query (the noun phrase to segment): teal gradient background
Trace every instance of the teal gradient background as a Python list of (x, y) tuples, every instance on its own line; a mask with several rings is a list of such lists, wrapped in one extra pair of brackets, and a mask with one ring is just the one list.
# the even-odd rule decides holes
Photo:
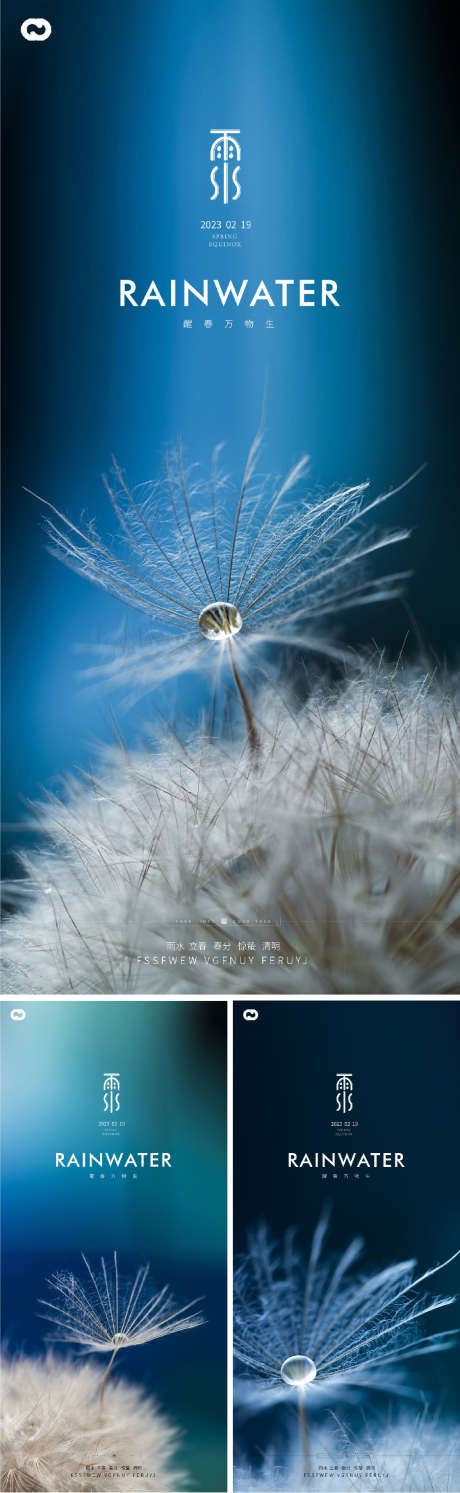
[[(46, 1297), (45, 1280), (54, 1269), (67, 1268), (84, 1275), (80, 1254), (82, 1249), (93, 1263), (117, 1249), (121, 1272), (132, 1275), (140, 1264), (151, 1263), (152, 1290), (168, 1281), (180, 1305), (202, 1295), (206, 1326), (126, 1351), (117, 1364), (117, 1372), (148, 1387), (185, 1433), (182, 1459), (200, 1490), (224, 1489), (226, 1479), (226, 1006), (218, 1003), (136, 1002), (44, 1002), (27, 1004), (25, 1021), (10, 1020), (11, 1003), (3, 1002), (3, 1326), (10, 1349), (39, 1352), (49, 1325), (37, 1317), (37, 1298)], [(138, 1169), (137, 1180), (95, 1176), (92, 1181), (88, 1170), (55, 1168), (55, 1152), (164, 1150), (172, 1152), (172, 1169)], [(97, 1124), (104, 1116), (102, 1093), (103, 1073), (111, 1071), (121, 1074), (120, 1135), (110, 1141)]]
[[(45, 550), (38, 505), (23, 489), (29, 486), (77, 519), (83, 509), (110, 532), (108, 504), (99, 480), (115, 453), (133, 485), (160, 474), (162, 450), (181, 433), (189, 459), (208, 464), (213, 445), (225, 441), (224, 463), (237, 482), (259, 417), (265, 373), (270, 376), (264, 470), (280, 472), (304, 451), (310, 452), (312, 489), (370, 478), (376, 493), (428, 463), (417, 483), (387, 506), (388, 523), (414, 525), (414, 537), (395, 564), (414, 569), (408, 596), (425, 640), (441, 657), (457, 650), (456, 565), (458, 534), (455, 332), (455, 89), (448, 29), (433, 8), (387, 0), (330, 0), (240, 0), (126, 4), (119, 0), (61, 0), (47, 9), (53, 36), (42, 46), (22, 41), (20, 0), (5, 0), (8, 236), (4, 271), (8, 368), (5, 390), (8, 445), (5, 468), (5, 687), (10, 707), (4, 749), (4, 814), (12, 826), (9, 844), (19, 843), (20, 800), (70, 767), (92, 759), (96, 740), (111, 738), (119, 699), (85, 697), (76, 677), (88, 644), (103, 640), (124, 622), (124, 608), (58, 564)], [(119, 277), (162, 285), (173, 275), (190, 280), (334, 276), (340, 285), (340, 310), (274, 312), (274, 332), (265, 331), (265, 307), (256, 308), (255, 329), (225, 331), (223, 314), (207, 332), (197, 305), (192, 333), (183, 330), (181, 313), (152, 306), (140, 311), (119, 308)], [(210, 214), (209, 129), (227, 124), (241, 128), (243, 194), (237, 206), (255, 225), (240, 251), (211, 251), (199, 222)], [(374, 637), (396, 655), (409, 625), (403, 604), (346, 614), (340, 635), (354, 645)], [(179, 704), (193, 715), (204, 703), (200, 681), (182, 684)], [(130, 741), (155, 706), (149, 698), (121, 722)], [(178, 699), (159, 695), (160, 706), (173, 709)], [(133, 635), (144, 624), (131, 613)]]

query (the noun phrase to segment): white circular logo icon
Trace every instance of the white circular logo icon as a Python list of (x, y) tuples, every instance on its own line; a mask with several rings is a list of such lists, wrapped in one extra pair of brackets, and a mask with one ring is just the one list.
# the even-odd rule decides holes
[(254, 1008), (248, 1008), (243, 1011), (243, 1016), (246, 1021), (253, 1021), (257, 1020), (259, 1015), (258, 1011)]
[(41, 18), (34, 18), (32, 17), (25, 20), (20, 27), (22, 37), (27, 41), (46, 41), (51, 34), (52, 28), (48, 20)]
[(11, 1020), (20, 1021), (26, 1018), (26, 1011), (21, 1008), (13, 1008), (10, 1013)]

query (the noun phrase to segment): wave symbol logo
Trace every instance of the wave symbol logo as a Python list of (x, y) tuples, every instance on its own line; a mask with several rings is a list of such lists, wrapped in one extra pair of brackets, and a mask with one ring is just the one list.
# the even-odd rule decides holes
[(34, 18), (32, 17), (25, 20), (20, 27), (22, 37), (27, 41), (46, 41), (51, 34), (52, 28), (48, 20), (41, 18)]

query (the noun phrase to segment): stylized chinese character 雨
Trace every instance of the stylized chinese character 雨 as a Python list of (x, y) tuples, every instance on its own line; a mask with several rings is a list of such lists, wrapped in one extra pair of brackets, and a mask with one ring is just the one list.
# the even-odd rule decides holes
[(353, 1107), (352, 1096), (351, 1098), (353, 1088), (352, 1075), (349, 1073), (336, 1074), (337, 1079), (336, 1088), (336, 1103), (337, 1111), (344, 1113), (351, 1111)]
[(213, 191), (211, 195), (211, 201), (215, 200), (220, 194), (221, 190), (224, 204), (229, 202), (229, 185), (233, 185), (232, 200), (237, 200), (241, 194), (241, 187), (239, 179), (240, 165), (236, 164), (232, 167), (233, 162), (239, 163), (241, 159), (241, 146), (236, 137), (240, 134), (240, 130), (219, 129), (209, 131), (214, 138), (210, 151), (210, 159), (213, 164), (210, 175)]
[(103, 1090), (104, 1098), (104, 1110), (108, 1111), (112, 1114), (114, 1110), (119, 1110), (120, 1104), (120, 1078), (119, 1074), (111, 1073), (105, 1073), (104, 1078)]

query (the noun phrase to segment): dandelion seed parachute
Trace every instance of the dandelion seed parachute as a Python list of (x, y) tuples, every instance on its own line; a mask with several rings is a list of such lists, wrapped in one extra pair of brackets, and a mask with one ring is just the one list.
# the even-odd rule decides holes
[[(207, 731), (189, 731), (182, 742), (176, 733), (129, 752), (121, 743), (102, 752), (92, 772), (66, 783), (60, 799), (51, 795), (34, 811), (43, 847), (22, 858), (24, 876), (10, 890), (18, 911), (5, 922), (3, 946), (4, 987), (9, 994), (204, 993), (434, 993), (452, 993), (460, 989), (460, 766), (455, 685), (403, 667), (389, 672), (383, 659), (365, 664), (336, 689), (316, 688), (305, 705), (271, 687), (259, 700), (256, 719), (261, 748), (255, 772), (238, 732), (210, 742)], [(252, 937), (263, 918), (267, 938), (279, 944), (278, 956), (249, 962), (238, 946)], [(190, 945), (204, 939), (212, 956), (214, 940), (222, 937), (222, 918), (226, 918), (227, 964), (203, 962)], [(181, 957), (168, 949), (169, 930), (178, 927), (184, 948)], [(185, 939), (183, 918), (189, 918), (190, 943)]]
[[(174, 461), (166, 460), (164, 481), (131, 492), (118, 465), (114, 469), (116, 488), (105, 483), (120, 532), (115, 544), (99, 536), (93, 522), (76, 524), (41, 498), (54, 515), (45, 523), (51, 550), (63, 563), (145, 616), (153, 631), (141, 645), (122, 650), (118, 643), (95, 649), (99, 659), (86, 677), (127, 688), (129, 700), (169, 678), (194, 670), (215, 669), (224, 662), (253, 663), (259, 644), (293, 642), (334, 654), (335, 650), (323, 638), (305, 635), (305, 626), (339, 609), (392, 596), (400, 587), (401, 575), (368, 580), (362, 567), (371, 554), (408, 537), (406, 528), (376, 535), (365, 522), (391, 494), (368, 498), (368, 482), (292, 505), (292, 492), (304, 474), (306, 458), (302, 458), (280, 483), (256, 482), (255, 475), (262, 437), (260, 428), (250, 450), (239, 493), (232, 493), (228, 479), (218, 474), (216, 451), (209, 482), (197, 479), (194, 469), (185, 470), (180, 447)], [(210, 650), (209, 640), (223, 645)]]
[(49, 1282), (56, 1294), (55, 1302), (39, 1302), (47, 1310), (39, 1314), (54, 1324), (52, 1340), (78, 1344), (87, 1351), (112, 1353), (121, 1349), (155, 1340), (179, 1331), (188, 1330), (203, 1324), (205, 1319), (201, 1313), (190, 1313), (190, 1306), (178, 1308), (167, 1285), (151, 1297), (146, 1286), (150, 1266), (139, 1269), (134, 1279), (125, 1280), (119, 1275), (117, 1253), (114, 1251), (113, 1267), (106, 1267), (105, 1259), (101, 1259), (101, 1271), (96, 1274), (83, 1254), (82, 1257), (90, 1279), (81, 1281), (70, 1272), (61, 1270), (53, 1275)]
[(159, 1409), (154, 1399), (122, 1378), (108, 1384), (102, 1412), (98, 1400), (100, 1376), (95, 1366), (50, 1354), (45, 1358), (16, 1357), (5, 1360), (2, 1366), (2, 1457), (1, 1488), (5, 1490), (44, 1490), (48, 1493), (65, 1493), (72, 1489), (127, 1489), (131, 1485), (126, 1475), (126, 1466), (133, 1470), (132, 1488), (159, 1489), (172, 1493), (188, 1482), (176, 1460), (181, 1438), (177, 1428)]
[[(358, 1265), (362, 1251), (362, 1241), (355, 1238), (341, 1256), (325, 1257), (324, 1250), (328, 1220), (325, 1214), (314, 1232), (309, 1259), (305, 1261), (295, 1247), (292, 1232), (286, 1235), (281, 1260), (263, 1225), (250, 1240), (248, 1253), (235, 1273), (234, 1346), (237, 1359), (246, 1371), (235, 1384), (247, 1412), (269, 1407), (289, 1397), (304, 1395), (310, 1411), (317, 1409), (355, 1385), (391, 1388), (394, 1369), (411, 1358), (455, 1345), (456, 1331), (423, 1332), (421, 1318), (455, 1301), (454, 1296), (430, 1295), (418, 1288), (452, 1260), (446, 1261), (415, 1277), (415, 1260), (405, 1261), (371, 1274)], [(395, 1377), (394, 1388), (401, 1387)]]

